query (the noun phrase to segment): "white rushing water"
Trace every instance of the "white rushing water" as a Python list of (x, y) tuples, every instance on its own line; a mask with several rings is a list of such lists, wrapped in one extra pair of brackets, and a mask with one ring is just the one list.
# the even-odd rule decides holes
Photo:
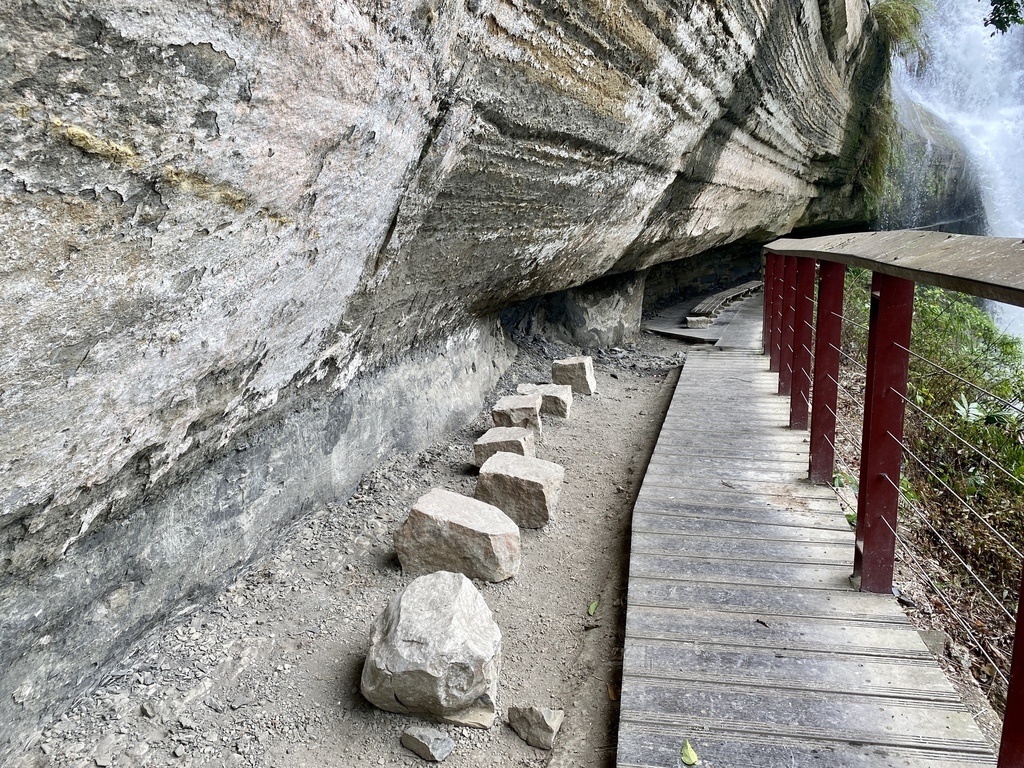
[[(928, 54), (924, 65), (913, 75), (906, 66), (897, 63), (893, 72), (894, 84), (946, 122), (965, 145), (980, 177), (990, 236), (1024, 237), (1024, 29), (1015, 29), (1003, 35), (982, 24), (989, 3), (976, 0), (935, 0), (934, 6), (927, 10), (922, 35)], [(999, 305), (993, 309), (997, 319), (1017, 336), (1024, 336), (1024, 309)]]

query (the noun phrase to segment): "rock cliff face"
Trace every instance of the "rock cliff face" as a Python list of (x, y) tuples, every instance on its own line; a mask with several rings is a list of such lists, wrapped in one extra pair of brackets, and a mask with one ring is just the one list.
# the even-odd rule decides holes
[(225, 582), (310, 504), (345, 493), (386, 450), (422, 444), (475, 409), (509, 358), (495, 314), (513, 303), (743, 240), (775, 237), (797, 226), (859, 218), (860, 125), (882, 72), (863, 0), (372, 0), (210, 0), (198, 4), (171, 0), (11, 0), (0, 9), (0, 238), (0, 435), (0, 717), (9, 754), (31, 745), (38, 726), (106, 672), (131, 639), (189, 599)]
[(899, 139), (896, 155), (887, 171), (888, 179), (874, 229), (903, 229), (918, 228), (965, 234), (984, 235), (988, 230), (980, 180), (964, 145), (939, 117), (897, 90), (895, 100)]

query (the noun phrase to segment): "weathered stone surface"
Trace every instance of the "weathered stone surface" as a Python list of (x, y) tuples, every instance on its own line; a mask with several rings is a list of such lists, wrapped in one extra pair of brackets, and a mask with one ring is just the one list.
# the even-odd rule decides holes
[(499, 508), (520, 526), (526, 528), (539, 528), (545, 526), (555, 514), (565, 472), (563, 467), (555, 463), (535, 458), (524, 457), (509, 453), (496, 453), (481, 466), (475, 493), (476, 497)]
[(410, 726), (402, 733), (401, 740), (402, 745), (425, 760), (433, 762), (440, 762), (446, 759), (454, 748), (454, 741), (446, 734), (435, 729), (418, 726)]
[(492, 408), (492, 419), (496, 426), (529, 428), (535, 432), (537, 438), (542, 437), (542, 428), (541, 411), (543, 399), (539, 393), (528, 395), (511, 395), (500, 398)]
[(569, 385), (574, 393), (588, 395), (597, 394), (597, 386), (592, 357), (586, 356), (579, 356), (553, 361), (552, 366), (552, 381), (556, 384)]
[(510, 707), (508, 711), (508, 720), (510, 725), (522, 739), (532, 746), (543, 749), (552, 749), (555, 738), (562, 724), (564, 717), (564, 711), (530, 706), (531, 707)]
[(713, 318), (706, 316), (686, 316), (686, 327), (694, 329), (704, 329), (709, 327), (713, 321)]
[(403, 714), (413, 713), (431, 716), (450, 722), (484, 728), (493, 724), (501, 660), (501, 633), (481, 594), (463, 574), (439, 572), (417, 578), (401, 593), (395, 596), (373, 624), (368, 654), (360, 677), (363, 697), (379, 708)]
[(517, 390), (520, 394), (526, 395), (539, 393), (542, 397), (541, 413), (568, 419), (571, 412), (573, 390), (570, 385), (522, 383), (518, 385)]
[(476, 465), (480, 466), (491, 456), (498, 452), (508, 452), (530, 457), (535, 456), (535, 434), (533, 430), (521, 427), (492, 427), (474, 442), (474, 457)]
[(892, 178), (880, 203), (878, 228), (889, 229), (925, 228), (961, 234), (985, 234), (988, 228), (982, 195), (981, 182), (965, 147), (943, 120), (923, 106), (912, 102), (900, 89), (895, 88), (897, 117), (901, 126), (899, 159), (886, 169)]
[(502, 311), (502, 321), (514, 335), (530, 336), (538, 335), (548, 339), (567, 342), (585, 348), (600, 348), (617, 346), (639, 331), (645, 293), (646, 272), (619, 274), (592, 281), (584, 285), (523, 302)]
[(863, 120), (883, 71), (864, 0), (769, 5), (741, 0), (696, 5), (460, 2), (327, 3), (322, 0), (217, 3), (70, 1), (0, 4), (5, 66), (0, 67), (0, 209), (0, 339), (0, 521), (0, 690), (29, 691), (20, 700), (0, 697), (0, 754), (32, 740), (40, 718), (57, 713), (103, 676), (132, 639), (189, 596), (214, 590), (270, 544), (283, 521), (327, 498), (344, 495), (384, 450), (413, 445), (458, 422), (504, 365), (491, 314), (517, 302), (745, 240), (766, 240), (799, 226), (860, 217)]
[(395, 532), (394, 545), (404, 573), (413, 576), (439, 571), (459, 572), (471, 578), (498, 583), (516, 575), (521, 564), (519, 527), (498, 508), (484, 502), (442, 489), (433, 489), (418, 499), (405, 521)]

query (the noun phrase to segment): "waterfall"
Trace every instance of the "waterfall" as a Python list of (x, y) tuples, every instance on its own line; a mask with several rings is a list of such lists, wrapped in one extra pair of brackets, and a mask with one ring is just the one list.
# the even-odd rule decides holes
[[(935, 0), (934, 5), (926, 10), (921, 35), (927, 54), (923, 62), (908, 65), (898, 62), (893, 69), (894, 86), (945, 121), (966, 148), (981, 182), (983, 200), (991, 236), (1024, 237), (1024, 29), (1014, 29), (1004, 35), (984, 26), (983, 19), (988, 10), (988, 3), (975, 0)], [(992, 314), (1011, 332), (1024, 337), (1024, 309), (997, 304)]]

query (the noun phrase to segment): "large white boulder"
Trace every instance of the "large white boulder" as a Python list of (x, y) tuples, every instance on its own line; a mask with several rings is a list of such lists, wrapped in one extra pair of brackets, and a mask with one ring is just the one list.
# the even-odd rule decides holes
[(483, 597), (465, 575), (448, 572), (436, 572), (416, 579), (402, 592), (394, 597), (375, 621), (371, 631), (370, 646), (361, 676), (361, 692), (367, 700), (381, 709), (403, 714), (419, 714), (457, 724), (488, 728), (493, 726), (502, 648), (501, 633)]

